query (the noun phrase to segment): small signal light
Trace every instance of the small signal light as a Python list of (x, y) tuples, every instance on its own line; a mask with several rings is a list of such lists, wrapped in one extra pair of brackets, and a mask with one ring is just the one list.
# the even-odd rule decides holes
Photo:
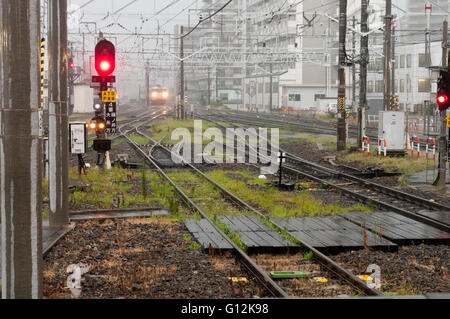
[(92, 121), (89, 125), (89, 127), (91, 130), (95, 130), (97, 126), (96, 122)]

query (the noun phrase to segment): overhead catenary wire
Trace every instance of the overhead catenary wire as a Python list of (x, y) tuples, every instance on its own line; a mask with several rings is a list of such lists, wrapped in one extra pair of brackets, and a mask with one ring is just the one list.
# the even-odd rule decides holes
[(223, 10), (234, 0), (229, 0), (228, 2), (219, 9), (207, 17), (205, 18), (200, 19), (200, 20), (188, 33), (177, 38), (177, 39), (181, 39), (186, 37), (192, 33), (195, 29), (197, 29), (200, 24), (210, 19)]

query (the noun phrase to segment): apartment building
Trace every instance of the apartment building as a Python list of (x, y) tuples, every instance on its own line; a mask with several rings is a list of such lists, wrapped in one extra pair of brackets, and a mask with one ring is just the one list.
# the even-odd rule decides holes
[[(425, 102), (435, 103), (432, 93), (435, 88), (435, 83), (432, 79), (431, 72), (426, 63), (425, 32), (427, 25), (427, 20), (425, 14), (425, 0), (405, 0), (395, 2), (392, 9), (395, 31), (392, 43), (395, 47), (395, 54), (392, 58), (394, 69), (394, 94), (399, 96), (400, 109), (414, 113), (423, 114)], [(378, 112), (384, 108), (383, 101), (384, 82), (383, 78), (384, 60), (384, 25), (385, 1), (371, 0), (369, 7), (369, 30), (375, 30), (369, 36), (369, 42), (370, 62), (368, 66), (367, 86), (368, 114), (378, 115)], [(440, 66), (442, 51), (441, 45), (442, 35), (442, 22), (447, 16), (448, 0), (436, 0), (431, 3), (432, 8), (429, 28), (431, 37), (430, 50), (431, 66)], [(360, 16), (361, 0), (351, 0), (348, 6), (348, 15)]]

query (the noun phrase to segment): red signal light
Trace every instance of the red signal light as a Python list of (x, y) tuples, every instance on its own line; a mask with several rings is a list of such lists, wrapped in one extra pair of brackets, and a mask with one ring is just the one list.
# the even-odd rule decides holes
[(107, 72), (110, 68), (111, 66), (109, 62), (107, 61), (102, 61), (100, 64), (100, 69), (103, 71)]
[(447, 103), (448, 101), (448, 96), (445, 94), (439, 94), (437, 97), (437, 102), (439, 105), (443, 105)]
[(100, 40), (96, 46), (95, 51), (95, 68), (99, 76), (105, 77), (110, 75), (114, 72), (115, 68), (115, 47), (110, 41), (106, 40)]

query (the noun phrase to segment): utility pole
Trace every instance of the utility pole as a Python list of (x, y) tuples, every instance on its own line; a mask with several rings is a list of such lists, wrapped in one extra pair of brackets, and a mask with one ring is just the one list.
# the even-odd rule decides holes
[(273, 105), (273, 64), (271, 61), (270, 66), (270, 92), (269, 97), (270, 95), (269, 101), (270, 105), (270, 109), (271, 113), (273, 109), (272, 103)]
[(392, 0), (386, 0), (385, 21), (385, 46), (384, 73), (384, 111), (389, 109), (391, 93), (391, 27), (392, 15), (391, 11), (392, 5)]
[[(353, 60), (352, 66), (352, 107), (356, 105), (356, 64)], [(352, 53), (353, 59), (354, 61), (356, 54), (356, 41), (355, 32), (354, 30), (352, 33)], [(352, 24), (353, 28), (355, 31), (356, 24), (356, 19), (354, 15), (353, 18)]]
[(328, 26), (326, 30), (325, 49), (326, 66), (325, 69), (326, 90), (326, 97), (329, 98), (331, 94), (330, 92), (331, 80), (331, 61), (329, 49), (329, 43), (330, 31), (331, 23), (329, 18), (328, 20)]
[(208, 107), (212, 106), (211, 105), (211, 80), (210, 76), (211, 68), (208, 66), (208, 94)]
[(49, 27), (48, 31), (49, 45), (48, 53), (49, 67), (49, 176), (50, 225), (55, 226), (65, 226), (69, 223), (68, 212), (68, 167), (69, 157), (68, 134), (68, 110), (67, 81), (68, 77), (67, 42), (67, 0), (49, 0)]
[(150, 92), (149, 83), (149, 73), (150, 71), (149, 62), (147, 59), (146, 63), (145, 74), (146, 92), (146, 106), (148, 107), (150, 104), (150, 100), (149, 96)]
[(339, 72), (338, 77), (339, 81), (338, 94), (338, 110), (337, 114), (338, 118), (337, 123), (337, 150), (341, 151), (345, 150), (346, 146), (346, 80), (345, 76), (346, 54), (345, 50), (346, 34), (346, 27), (347, 21), (346, 16), (347, 4), (347, 0), (339, 0), (339, 67)]
[(392, 39), (391, 58), (392, 56), (391, 63), (391, 92), (392, 96), (395, 96), (396, 92), (395, 87), (395, 46), (395, 26), (393, 26), (392, 29)]
[[(184, 120), (184, 99), (185, 93), (184, 72), (184, 59), (183, 61), (184, 55), (184, 39), (185, 38), (181, 37), (180, 42), (180, 57), (181, 61), (180, 62), (180, 114), (179, 118), (183, 120)], [(180, 33), (182, 37), (183, 35), (183, 27), (181, 24), (180, 29)]]
[(368, 14), (367, 10), (368, 6), (368, 0), (361, 0), (361, 30), (360, 59), (360, 79), (359, 83), (360, 89), (359, 99), (358, 120), (358, 142), (360, 142), (365, 134), (365, 111), (367, 104), (367, 67), (369, 59), (368, 43), (369, 35), (363, 36), (369, 31), (368, 24)]
[[(447, 134), (446, 115), (446, 111), (440, 111), (440, 127), (439, 150), (439, 166), (438, 175), (434, 184), (438, 186), (439, 189), (445, 189), (446, 185), (446, 166), (447, 144)], [(442, 66), (443, 68), (447, 67), (450, 71), (449, 65), (448, 44), (448, 22), (444, 19), (443, 26), (443, 30), (442, 53)]]
[(1, 275), (2, 299), (42, 299), (43, 262), (42, 257), (42, 213), (41, 209), (42, 197), (42, 139), (40, 135), (39, 120), (40, 90), (40, 1), (24, 0), (22, 1), (0, 1), (0, 26), (2, 30), (0, 34), (0, 158), (1, 168), (0, 173), (1, 229)]
[(425, 38), (425, 66), (430, 68), (431, 64), (431, 51), (430, 46), (431, 42), (430, 27), (431, 13), (432, 7), (429, 1), (427, 1), (425, 5), (425, 13), (427, 24), (426, 23)]

